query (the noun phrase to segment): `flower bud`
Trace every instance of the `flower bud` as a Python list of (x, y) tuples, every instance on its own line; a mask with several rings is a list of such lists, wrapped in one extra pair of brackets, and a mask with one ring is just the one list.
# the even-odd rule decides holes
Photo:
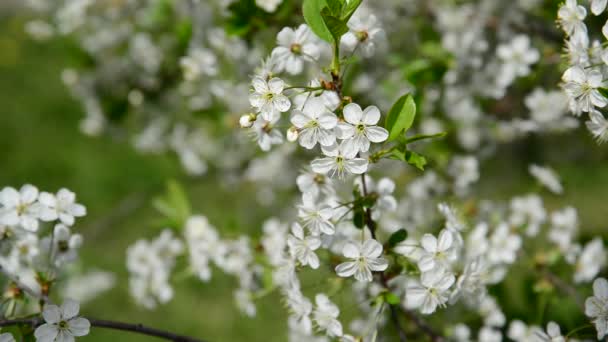
[(288, 141), (293, 142), (297, 140), (299, 136), (299, 133), (297, 128), (293, 126), (289, 128), (286, 134), (287, 138)]
[(256, 116), (253, 114), (246, 114), (242, 116), (241, 116), (239, 120), (239, 123), (242, 128), (249, 128), (254, 124), (252, 123), (256, 120)]

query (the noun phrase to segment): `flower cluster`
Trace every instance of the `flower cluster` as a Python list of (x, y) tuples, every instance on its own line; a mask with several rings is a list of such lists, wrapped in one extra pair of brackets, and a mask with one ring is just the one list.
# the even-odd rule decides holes
[(606, 9), (606, 1), (600, 0), (590, 0), (590, 7), (586, 7), (574, 0), (566, 0), (559, 9), (558, 20), (560, 25), (567, 37), (565, 43), (568, 60), (568, 69), (562, 74), (563, 86), (569, 100), (569, 108), (574, 115), (579, 116), (583, 113), (587, 113), (589, 119), (586, 123), (587, 127), (593, 136), (600, 142), (608, 141), (608, 123), (601, 111), (608, 103), (608, 99), (605, 94), (605, 86), (604, 77), (608, 60), (608, 55), (600, 39), (608, 39), (608, 26), (604, 25), (602, 29), (603, 38), (599, 37), (598, 32), (590, 32), (585, 22), (588, 18), (588, 9), (590, 9), (590, 16), (600, 16)]

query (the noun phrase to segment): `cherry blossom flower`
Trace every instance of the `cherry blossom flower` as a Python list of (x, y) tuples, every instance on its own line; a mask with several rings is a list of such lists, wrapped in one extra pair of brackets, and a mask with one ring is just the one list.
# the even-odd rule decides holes
[(314, 322), (318, 325), (320, 329), (325, 330), (330, 337), (343, 336), (342, 324), (337, 319), (340, 312), (339, 308), (333, 303), (329, 299), (325, 294), (317, 294), (315, 298), (316, 308), (313, 313)]
[(336, 268), (336, 272), (339, 277), (349, 277), (354, 275), (355, 279), (362, 282), (371, 282), (373, 278), (372, 275), (372, 271), (383, 271), (388, 268), (388, 264), (387, 260), (381, 257), (383, 249), (382, 245), (374, 239), (368, 239), (362, 244), (358, 244), (350, 242), (346, 243), (343, 249), (343, 255), (348, 258), (353, 260), (339, 264)]
[(313, 235), (307, 236), (304, 235), (304, 231), (298, 223), (293, 223), (291, 230), (291, 234), (287, 236), (287, 244), (289, 247), (289, 252), (294, 257), (303, 265), (310, 265), (311, 268), (316, 269), (319, 267), (319, 257), (313, 252), (321, 246), (321, 239), (317, 236)]
[(333, 209), (328, 205), (318, 201), (315, 197), (310, 194), (303, 194), (302, 199), (302, 203), (298, 208), (298, 215), (304, 226), (306, 228), (314, 235), (324, 234), (333, 235), (335, 231), (334, 225), (331, 221), (333, 214)]
[(585, 315), (593, 319), (597, 332), (597, 339), (602, 340), (608, 333), (608, 281), (603, 278), (597, 278), (593, 284), (593, 296), (586, 299), (585, 304)]
[(86, 208), (81, 204), (75, 203), (76, 195), (68, 189), (62, 188), (55, 195), (45, 192), (40, 193), (39, 202), (44, 206), (41, 215), (42, 219), (46, 221), (52, 221), (58, 219), (67, 226), (73, 225), (76, 217), (81, 217), (86, 215)]
[(2, 224), (11, 225), (19, 225), (24, 229), (31, 232), (35, 232), (38, 230), (40, 213), (41, 209), (39, 203), (37, 202), (39, 194), (38, 189), (32, 185), (26, 184), (18, 191), (11, 187), (5, 187), (0, 194), (0, 202), (2, 206), (0, 209), (0, 220)]
[(595, 110), (591, 110), (589, 113), (589, 121), (586, 121), (586, 126), (591, 133), (599, 143), (603, 143), (608, 141), (608, 122), (605, 118), (599, 111)]
[(252, 106), (259, 110), (263, 118), (267, 121), (272, 121), (277, 119), (280, 115), (280, 113), (288, 111), (291, 107), (291, 103), (287, 97), (283, 93), (285, 86), (283, 81), (278, 78), (272, 78), (267, 81), (261, 77), (255, 76), (252, 81), (254, 92), (250, 95), (249, 100)]
[(312, 161), (311, 165), (312, 171), (323, 174), (329, 174), (331, 178), (336, 175), (340, 178), (344, 178), (348, 173), (353, 174), (361, 174), (367, 171), (368, 165), (368, 160), (366, 159), (356, 157), (357, 151), (351, 148), (347, 148), (346, 142), (342, 142), (340, 145), (334, 144), (327, 147), (322, 146), (322, 151), (326, 157), (318, 158)]
[(304, 61), (313, 61), (318, 59), (320, 55), (320, 49), (318, 45), (317, 39), (308, 26), (302, 23), (296, 30), (287, 27), (282, 29), (277, 36), (277, 47), (271, 52), (279, 63), (279, 69), (287, 71), (289, 74), (296, 75), (301, 73), (303, 69)]
[(343, 110), (345, 121), (338, 123), (338, 138), (344, 139), (345, 149), (348, 153), (366, 152), (369, 150), (370, 142), (378, 143), (385, 141), (388, 137), (388, 131), (382, 127), (376, 126), (381, 116), (379, 109), (375, 106), (369, 106), (364, 110), (357, 104), (351, 103), (345, 106)]
[(441, 307), (445, 306), (449, 298), (448, 290), (455, 283), (455, 278), (453, 274), (443, 271), (439, 272), (428, 272), (421, 275), (420, 281), (414, 279), (406, 286), (406, 306), (411, 309), (418, 308), (422, 314), (430, 314), (436, 311), (437, 307)]
[(564, 83), (563, 87), (567, 94), (572, 98), (571, 105), (575, 113), (586, 112), (591, 112), (596, 107), (604, 108), (608, 104), (608, 100), (602, 96), (598, 89), (604, 85), (603, 76), (599, 70), (595, 69), (583, 69), (581, 66), (575, 65), (566, 70), (563, 75), (562, 79)]
[(348, 22), (349, 31), (341, 37), (341, 44), (350, 51), (354, 51), (356, 49), (361, 49), (363, 56), (367, 57), (371, 57), (375, 52), (378, 41), (384, 37), (384, 32), (378, 20), (375, 15), (359, 15), (355, 14)]
[(338, 122), (337, 117), (326, 108), (321, 98), (316, 97), (308, 100), (304, 106), (303, 110), (294, 110), (291, 119), (292, 124), (299, 130), (299, 144), (308, 149), (312, 149), (318, 143), (323, 146), (329, 146), (335, 143), (336, 137), (334, 130)]
[(74, 341), (74, 337), (79, 337), (88, 335), (90, 327), (90, 323), (86, 318), (78, 317), (79, 307), (78, 302), (68, 299), (67, 298), (61, 307), (50, 304), (45, 305), (42, 315), (46, 323), (38, 327), (34, 334), (38, 342), (70, 342)]
[(452, 234), (449, 230), (445, 229), (440, 232), (440, 233), (438, 238), (430, 234), (424, 234), (421, 240), (421, 245), (423, 249), (422, 255), (418, 261), (418, 266), (422, 272), (443, 272), (444, 269), (449, 269), (449, 264), (457, 258), (457, 251), (454, 244), (454, 239)]

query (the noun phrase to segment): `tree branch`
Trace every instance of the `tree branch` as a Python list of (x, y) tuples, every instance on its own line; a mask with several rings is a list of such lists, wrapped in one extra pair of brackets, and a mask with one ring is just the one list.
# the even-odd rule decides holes
[[(133, 324), (121, 322), (95, 319), (88, 319), (93, 327), (103, 328), (124, 331), (155, 337), (176, 342), (205, 342), (202, 340), (186, 336), (179, 335), (169, 332), (145, 326), (141, 324)], [(19, 325), (29, 325), (35, 328), (43, 323), (43, 319), (39, 317), (27, 319), (0, 320), (0, 327)]]

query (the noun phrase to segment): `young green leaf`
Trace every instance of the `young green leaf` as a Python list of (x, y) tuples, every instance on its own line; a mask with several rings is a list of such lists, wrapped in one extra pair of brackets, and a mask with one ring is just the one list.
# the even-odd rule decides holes
[(421, 170), (424, 170), (424, 167), (427, 163), (426, 158), (423, 156), (415, 152), (411, 151), (406, 151), (405, 154), (405, 159), (407, 163)]
[(394, 247), (395, 246), (406, 239), (408, 235), (408, 232), (404, 229), (399, 229), (399, 230), (393, 233), (389, 238), (388, 243), (390, 247)]
[(405, 140), (405, 144), (408, 144), (416, 141), (430, 139), (438, 138), (442, 138), (447, 135), (447, 132), (440, 132), (442, 133), (438, 133), (429, 135), (423, 135), (425, 134), (420, 135), (416, 135), (412, 137), (410, 137)]
[(329, 8), (330, 7), (324, 7), (321, 11), (321, 15), (322, 19), (330, 33), (333, 38), (333, 41), (339, 43), (341, 37), (349, 30), (346, 22), (335, 16)]
[(342, 11), (341, 18), (344, 22), (348, 22), (358, 7), (359, 7), (363, 0), (347, 0), (347, 1)]
[(396, 305), (400, 304), (400, 297), (395, 294), (391, 292), (386, 292), (384, 295), (384, 299), (386, 302), (387, 303), (391, 305)]
[(304, 0), (302, 7), (302, 11), (306, 22), (313, 32), (319, 37), (324, 40), (328, 42), (332, 42), (332, 36), (323, 19), (321, 16), (321, 10), (327, 6), (326, 0)]
[(397, 100), (390, 110), (386, 118), (385, 126), (389, 133), (388, 141), (392, 141), (398, 138), (403, 132), (408, 130), (412, 126), (416, 112), (416, 105), (411, 94), (406, 94)]

